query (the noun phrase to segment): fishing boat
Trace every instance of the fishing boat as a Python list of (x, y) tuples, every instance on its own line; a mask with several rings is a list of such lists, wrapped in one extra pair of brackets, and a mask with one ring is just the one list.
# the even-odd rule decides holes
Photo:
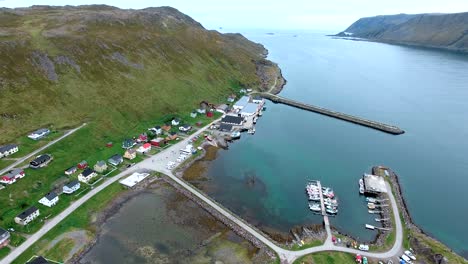
[(255, 116), (253, 119), (253, 124), (256, 124), (258, 119), (259, 118)]
[(239, 131), (235, 131), (231, 133), (231, 138), (234, 139), (239, 139), (241, 137), (241, 133)]
[(263, 114), (263, 112), (261, 110), (258, 114), (258, 116), (262, 116)]
[(321, 211), (321, 207), (320, 204), (316, 203), (309, 203), (309, 208), (310, 210), (315, 212), (319, 212)]
[(309, 200), (312, 201), (320, 201), (321, 199), (322, 198), (318, 195), (309, 195)]
[(256, 132), (255, 128), (251, 128), (253, 129), (249, 129), (248, 132), (248, 133), (253, 135), (254, 133), (255, 135), (255, 130)]
[(338, 212), (338, 210), (337, 209), (327, 208), (326, 209), (326, 213), (331, 214), (337, 214)]
[(373, 214), (378, 214), (383, 212), (379, 210), (378, 210), (368, 210), (368, 213)]
[(376, 208), (376, 205), (373, 203), (368, 203), (368, 208), (371, 209), (371, 210)]
[(369, 197), (366, 197), (366, 201), (372, 203), (376, 203), (377, 201), (377, 199)]
[(359, 192), (360, 194), (364, 194), (364, 182), (362, 178), (360, 179), (359, 180)]

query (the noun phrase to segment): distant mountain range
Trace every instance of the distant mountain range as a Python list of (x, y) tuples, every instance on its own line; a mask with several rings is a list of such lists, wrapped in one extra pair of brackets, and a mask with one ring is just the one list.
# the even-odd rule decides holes
[(468, 12), (464, 13), (446, 14), (416, 14), (412, 15), (404, 14), (369, 17), (359, 19), (344, 31), (335, 36), (363, 38), (374, 41), (421, 46), (445, 49), (464, 52), (468, 52)]

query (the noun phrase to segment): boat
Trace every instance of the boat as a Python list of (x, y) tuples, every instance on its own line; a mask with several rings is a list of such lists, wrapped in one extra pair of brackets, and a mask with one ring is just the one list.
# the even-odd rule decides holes
[(263, 114), (263, 112), (261, 110), (258, 114), (258, 116), (262, 116)]
[(373, 214), (378, 214), (383, 212), (379, 210), (378, 210), (368, 210), (368, 213)]
[(366, 228), (371, 230), (375, 230), (375, 227), (373, 225), (365, 224), (365, 226)]
[(231, 133), (231, 138), (234, 139), (239, 139), (241, 137), (241, 133), (239, 131), (235, 131)]
[(359, 180), (359, 192), (360, 194), (364, 194), (364, 182), (362, 178), (360, 179)]
[(326, 208), (326, 213), (331, 214), (337, 214), (338, 212), (338, 210), (336, 209)]
[(377, 201), (377, 199), (369, 197), (366, 197), (366, 201), (372, 203), (376, 203)]
[(309, 209), (315, 212), (319, 212), (321, 211), (321, 207), (320, 204), (316, 203), (309, 203)]
[(376, 207), (377, 206), (373, 203), (368, 203), (368, 205), (367, 205), (369, 209), (375, 209)]
[(253, 124), (256, 124), (258, 119), (259, 118), (255, 116), (253, 119)]
[(263, 106), (262, 111), (265, 111), (267, 109), (266, 106)]
[(416, 258), (412, 252), (408, 250), (407, 250), (403, 252), (405, 253), (404, 254), (410, 258), (412, 260), (416, 260)]
[(248, 132), (248, 133), (253, 135), (254, 133), (255, 135), (255, 130), (256, 132), (255, 128), (251, 128), (253, 129), (249, 129)]
[(320, 196), (318, 196), (310, 195), (309, 198), (310, 201), (320, 201), (321, 200)]

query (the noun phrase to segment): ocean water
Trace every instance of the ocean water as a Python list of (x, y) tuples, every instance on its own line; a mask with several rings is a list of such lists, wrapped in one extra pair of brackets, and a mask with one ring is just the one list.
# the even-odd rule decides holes
[[(218, 201), (255, 224), (285, 231), (296, 225), (320, 223), (322, 219), (308, 211), (304, 187), (307, 179), (319, 179), (325, 185), (333, 188), (340, 201), (340, 214), (331, 221), (336, 228), (363, 240), (373, 240), (374, 232), (364, 229), (364, 224), (374, 222), (358, 192), (358, 178), (376, 164), (390, 166), (400, 177), (405, 198), (414, 221), (424, 230), (466, 257), (468, 253), (468, 229), (465, 224), (468, 219), (468, 157), (468, 56), (443, 51), (360, 41), (334, 39), (321, 33), (307, 32), (275, 32), (274, 36), (261, 31), (242, 32), (247, 38), (263, 44), (269, 51), (269, 59), (278, 63), (288, 82), (280, 95), (319, 106), (399, 126), (407, 132), (403, 135), (395, 136), (342, 121), (282, 105), (267, 103), (267, 110), (258, 122), (255, 136), (243, 134), (241, 140), (231, 145), (229, 151), (219, 151), (217, 160), (211, 163), (206, 173), (209, 178), (207, 192)], [(254, 186), (245, 183), (254, 176), (257, 180)]]

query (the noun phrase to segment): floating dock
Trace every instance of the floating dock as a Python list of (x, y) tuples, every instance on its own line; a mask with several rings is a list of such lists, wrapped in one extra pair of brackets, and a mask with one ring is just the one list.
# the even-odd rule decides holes
[(324, 108), (303, 103), (289, 99), (279, 96), (268, 93), (259, 93), (260, 96), (271, 101), (275, 103), (280, 103), (317, 113), (339, 119), (381, 131), (391, 134), (396, 135), (404, 134), (404, 130), (400, 129), (399, 127), (375, 121), (370, 120), (355, 116), (331, 110)]

